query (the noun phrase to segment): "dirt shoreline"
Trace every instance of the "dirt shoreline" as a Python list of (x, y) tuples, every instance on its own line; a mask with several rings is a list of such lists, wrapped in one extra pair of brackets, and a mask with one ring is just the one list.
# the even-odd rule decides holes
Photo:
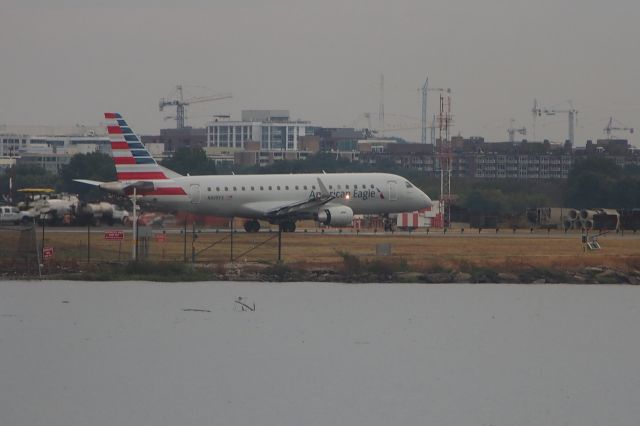
[(460, 283), (552, 284), (623, 284), (640, 285), (640, 268), (630, 266), (623, 269), (603, 265), (578, 268), (546, 267), (533, 266), (525, 267), (506, 264), (499, 266), (487, 266), (464, 263), (455, 268), (435, 264), (426, 268), (416, 268), (402, 261), (390, 259), (367, 261), (345, 253), (343, 261), (332, 265), (314, 266), (279, 263), (255, 263), (237, 262), (221, 264), (157, 263), (150, 262), (110, 263), (93, 264), (65, 263), (49, 264), (40, 271), (0, 273), (1, 280), (48, 280), (117, 281), (141, 280), (171, 282), (200, 281), (316, 282), (365, 283), (423, 283), (427, 284)]

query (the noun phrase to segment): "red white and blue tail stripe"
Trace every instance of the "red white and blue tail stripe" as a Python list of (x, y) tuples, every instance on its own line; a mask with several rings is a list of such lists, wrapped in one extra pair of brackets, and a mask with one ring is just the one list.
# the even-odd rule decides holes
[(112, 154), (116, 169), (117, 177), (118, 181), (159, 180), (163, 180), (168, 179), (166, 175), (151, 156), (143, 145), (138, 137), (127, 124), (120, 114), (116, 113), (105, 113), (105, 119), (110, 121), (107, 127), (111, 142)]
[(104, 116), (107, 121), (107, 129), (109, 134), (113, 158), (116, 169), (117, 181), (125, 182), (152, 181), (155, 188), (152, 192), (157, 195), (186, 195), (186, 191), (170, 179), (165, 171), (155, 160), (144, 146), (139, 138), (133, 131), (119, 113), (105, 112)]

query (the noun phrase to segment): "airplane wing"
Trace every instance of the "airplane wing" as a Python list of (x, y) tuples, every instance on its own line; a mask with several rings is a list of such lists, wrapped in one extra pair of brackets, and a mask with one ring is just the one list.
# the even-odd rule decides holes
[(327, 203), (335, 198), (335, 195), (331, 195), (323, 183), (320, 178), (317, 178), (320, 190), (320, 196), (316, 196), (307, 200), (304, 200), (273, 208), (264, 213), (266, 217), (274, 218), (292, 215), (304, 211), (319, 207)]

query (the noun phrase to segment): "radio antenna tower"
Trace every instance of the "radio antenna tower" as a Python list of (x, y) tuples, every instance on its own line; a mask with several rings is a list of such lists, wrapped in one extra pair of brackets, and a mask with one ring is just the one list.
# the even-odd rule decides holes
[[(451, 93), (451, 88), (428, 88), (428, 76), (423, 85), (419, 90), (421, 91), (422, 105), (421, 138), (421, 143), (427, 144), (427, 130), (429, 127), (427, 123), (427, 110), (428, 102), (427, 104), (428, 94), (429, 91), (445, 93)], [(434, 144), (435, 142), (435, 114), (431, 128), (431, 143)]]
[(452, 161), (452, 150), (449, 131), (452, 123), (451, 106), (451, 96), (449, 95), (445, 98), (441, 93), (440, 98), (440, 112), (438, 118), (439, 137), (438, 154), (440, 165), (440, 193), (441, 211), (446, 219), (444, 226), (449, 228), (451, 221), (451, 211), (450, 207), (451, 201), (451, 183)]
[(385, 126), (384, 119), (384, 74), (380, 73), (380, 94), (379, 113), (378, 117), (379, 123), (379, 132), (383, 137), (384, 135), (384, 130)]
[(427, 142), (427, 103), (428, 81), (428, 77), (427, 77), (424, 84), (421, 89), (422, 97), (422, 109), (421, 132), (421, 143), (426, 144)]

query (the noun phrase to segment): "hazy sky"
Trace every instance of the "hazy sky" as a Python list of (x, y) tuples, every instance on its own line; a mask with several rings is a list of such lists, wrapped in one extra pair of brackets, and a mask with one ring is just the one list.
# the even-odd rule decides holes
[[(161, 127), (172, 127), (176, 122), (162, 120), (172, 110), (158, 111), (158, 101), (181, 82), (191, 96), (221, 92), (233, 92), (234, 99), (192, 106), (187, 112), (192, 125), (204, 124), (207, 114), (231, 113), (238, 120), (241, 109), (262, 108), (290, 109), (292, 117), (328, 126), (368, 126), (364, 114), (371, 113), (373, 124), (377, 125), (380, 74), (384, 72), (386, 127), (410, 128), (399, 135), (418, 141), (422, 101), (418, 89), (428, 74), (431, 87), (451, 87), (454, 122), (453, 134), (478, 135), (494, 140), (506, 140), (510, 117), (528, 128), (531, 140), (533, 98), (543, 107), (569, 108), (568, 99), (579, 112), (576, 142), (582, 146), (587, 138), (600, 138), (610, 115), (630, 127), (640, 127), (640, 24), (640, 3), (636, 0), (483, 0), (454, 0), (438, 2), (422, 0), (358, 0), (354, 1), (248, 0), (128, 0), (0, 0), (0, 124), (98, 124), (105, 110), (124, 112), (139, 133), (157, 133)], [(567, 115), (539, 118), (535, 137), (563, 141), (567, 136)], [(437, 108), (437, 93), (430, 93), (429, 115)], [(638, 146), (638, 136), (620, 132)]]

